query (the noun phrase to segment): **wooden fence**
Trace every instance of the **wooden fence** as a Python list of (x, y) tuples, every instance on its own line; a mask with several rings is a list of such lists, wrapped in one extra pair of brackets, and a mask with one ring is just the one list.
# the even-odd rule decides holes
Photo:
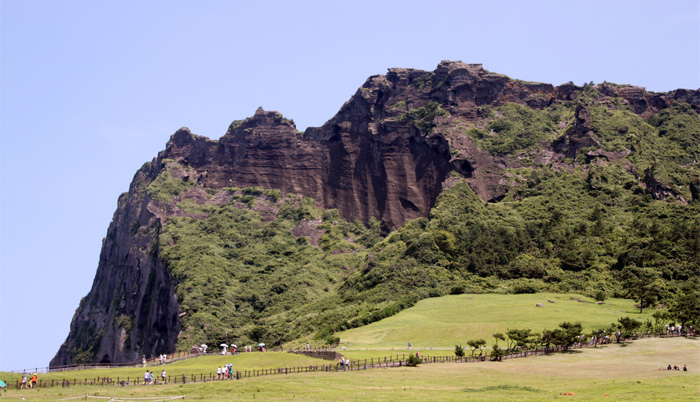
[[(43, 374), (55, 372), (60, 372), (91, 369), (107, 369), (121, 367), (144, 367), (142, 359), (141, 361), (136, 361), (121, 363), (97, 363), (77, 364), (58, 366), (45, 367), (16, 370), (10, 371), (13, 373), (32, 373)], [(168, 364), (179, 361), (197, 357), (201, 355), (200, 353), (181, 352), (177, 352), (172, 354), (169, 354), (163, 364)], [(146, 366), (153, 366), (160, 365), (159, 357), (146, 359)]]
[[(415, 353), (404, 353), (378, 358), (364, 359), (353, 361), (348, 365), (343, 365), (336, 363), (325, 365), (315, 365), (240, 371), (232, 372), (230, 378), (225, 378), (214, 373), (168, 375), (164, 383), (158, 375), (154, 380), (154, 384), (146, 384), (143, 377), (99, 377), (91, 379), (75, 377), (71, 379), (55, 379), (49, 380), (39, 379), (36, 385), (38, 387), (65, 387), (89, 385), (104, 386), (125, 386), (197, 383), (259, 377), (263, 376), (315, 372), (327, 372), (354, 371), (381, 368), (399, 367), (406, 366), (407, 358)], [(574, 349), (595, 347), (586, 341), (567, 347), (556, 347), (529, 349), (524, 349), (513, 352), (507, 352), (500, 358), (503, 360), (535, 356), (563, 351), (567, 349)], [(443, 363), (475, 363), (491, 360), (492, 356), (487, 353), (477, 356), (466, 356), (458, 359), (455, 355), (435, 356), (419, 356), (421, 360), (420, 364)], [(678, 337), (684, 335), (674, 334), (665, 335), (645, 334), (636, 334), (628, 338), (632, 340), (655, 337)], [(20, 380), (15, 383), (16, 388), (20, 388)], [(183, 355), (180, 359), (188, 358)]]

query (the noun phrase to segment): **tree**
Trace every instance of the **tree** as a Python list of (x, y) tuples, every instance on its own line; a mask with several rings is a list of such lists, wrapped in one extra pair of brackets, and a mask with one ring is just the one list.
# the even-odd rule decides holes
[(623, 340), (633, 334), (636, 330), (642, 326), (642, 322), (636, 320), (629, 317), (622, 317), (618, 319), (619, 325), (621, 332), (621, 337)]
[(492, 335), (495, 340), (495, 345), (498, 345), (498, 341), (505, 341), (505, 338), (503, 334), (501, 333), (495, 333)]
[(552, 330), (548, 330), (544, 329), (540, 335), (540, 343), (543, 347), (546, 353), (548, 353), (549, 349), (551, 346), (553, 338), (553, 332)]
[(606, 299), (606, 293), (603, 291), (601, 290), (597, 292), (595, 296), (595, 300), (599, 302), (604, 302)]
[(687, 282), (681, 289), (681, 290), (671, 302), (669, 308), (668, 315), (685, 329), (687, 325), (698, 325), (700, 322), (700, 287), (697, 282)]
[(509, 344), (508, 349), (511, 350), (527, 346), (531, 337), (532, 337), (532, 333), (530, 329), (515, 329), (511, 330), (509, 329), (506, 334), (509, 340)]
[(464, 348), (460, 345), (455, 345), (455, 352), (454, 352), (456, 357), (461, 360), (464, 356)]
[(644, 308), (651, 306), (660, 299), (665, 292), (665, 284), (661, 279), (658, 271), (651, 268), (642, 268), (632, 265), (624, 268), (621, 273), (623, 283), (628, 292), (628, 296), (630, 296), (637, 302), (640, 309), (641, 314)]
[(546, 345), (546, 340), (543, 335), (542, 333), (536, 333), (531, 336), (530, 341), (530, 348), (535, 349), (542, 347), (544, 348)]
[(568, 351), (568, 348), (580, 340), (580, 336), (582, 333), (582, 326), (580, 322), (570, 323), (572, 322), (564, 322), (559, 325), (560, 328), (551, 331), (550, 335), (552, 344), (563, 349), (564, 351)]
[(654, 319), (653, 330), (656, 334), (661, 333), (665, 325), (667, 325), (670, 319), (668, 311), (657, 310), (651, 315)]
[(474, 340), (467, 341), (468, 345), (472, 348), (472, 356), (473, 358), (476, 349), (480, 349), (480, 357), (483, 353), (481, 349), (481, 348), (486, 345), (486, 340), (482, 339), (478, 339)]

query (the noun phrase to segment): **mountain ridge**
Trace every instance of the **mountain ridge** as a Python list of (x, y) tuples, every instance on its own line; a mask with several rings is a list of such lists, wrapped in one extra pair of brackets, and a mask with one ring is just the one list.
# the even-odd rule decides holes
[[(329, 271), (326, 286), (349, 286), (360, 272), (371, 277), (374, 255), (369, 242), (360, 245), (352, 236), (328, 240), (334, 230), (351, 231), (358, 238), (375, 238), (373, 232), (347, 226), (337, 219), (381, 225), (384, 235), (418, 218), (429, 218), (440, 194), (462, 181), (483, 201), (492, 203), (519, 198), (517, 189), (531, 182), (532, 171), (543, 168), (591, 175), (597, 166), (617, 166), (635, 178), (629, 189), (649, 193), (654, 199), (683, 204), (700, 199), (694, 165), (700, 153), (691, 143), (700, 105), (700, 90), (677, 90), (666, 93), (646, 92), (643, 88), (610, 84), (576, 86), (570, 83), (557, 86), (516, 80), (484, 70), (481, 64), (442, 61), (434, 72), (396, 68), (369, 78), (326, 124), (298, 133), (293, 121), (259, 108), (252, 117), (234, 122), (218, 141), (195, 135), (184, 127), (174, 133), (160, 154), (137, 172), (128, 192), (119, 197), (118, 207), (105, 237), (93, 288), (81, 302), (71, 324), (71, 332), (50, 365), (84, 361), (121, 362), (168, 352), (184, 347), (184, 338), (207, 341), (207, 323), (200, 329), (189, 324), (194, 311), (182, 311), (189, 297), (179, 287), (191, 280), (169, 253), (181, 246), (169, 230), (190, 221), (204, 222), (229, 205), (256, 212), (262, 225), (275, 224), (283, 213), (289, 220), (278, 224), (323, 231), (322, 244), (344, 245), (328, 252), (352, 253), (343, 264)], [(254, 294), (233, 309), (247, 330), (237, 335), (254, 338), (255, 324), (282, 311), (266, 312)], [(656, 141), (676, 154), (672, 163), (663, 163), (665, 155), (644, 141), (653, 132), (662, 132), (666, 123), (677, 125)], [(308, 304), (321, 299), (312, 286), (306, 283)], [(337, 210), (338, 216), (323, 212), (329, 221), (313, 215), (322, 210)], [(288, 290), (284, 289), (270, 290), (270, 301)], [(677, 146), (690, 138), (690, 149), (681, 152)], [(296, 244), (292, 254), (304, 252), (305, 244)], [(234, 334), (236, 322), (226, 324)], [(227, 298), (225, 289), (217, 297)], [(224, 319), (216, 316), (214, 325)]]

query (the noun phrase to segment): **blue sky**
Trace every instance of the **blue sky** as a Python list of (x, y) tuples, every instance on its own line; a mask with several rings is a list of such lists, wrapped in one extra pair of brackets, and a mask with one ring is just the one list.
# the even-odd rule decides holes
[(170, 135), (183, 125), (197, 134), (219, 139), (231, 121), (251, 116), (258, 106), (281, 112), (301, 128), (323, 125), (370, 75), (385, 73), (390, 66), (433, 70), (442, 59), (484, 64), (485, 69), (519, 79), (552, 83), (604, 81), (642, 86), (652, 91), (700, 87), (700, 3), (696, 1), (357, 1), (340, 3), (324, 1), (69, 1), (1, 0), (0, 13), (0, 371), (46, 366), (68, 334), (71, 317), (93, 282), (101, 245), (120, 193), (125, 192), (136, 170), (163, 149)]

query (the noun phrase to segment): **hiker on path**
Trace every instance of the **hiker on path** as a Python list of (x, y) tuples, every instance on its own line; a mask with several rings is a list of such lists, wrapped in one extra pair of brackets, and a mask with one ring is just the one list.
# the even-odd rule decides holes
[(34, 373), (31, 379), (31, 388), (34, 388), (36, 386), (37, 380), (37, 375), (38, 374)]
[(20, 384), (20, 389), (25, 388), (27, 382), (27, 378), (26, 373), (24, 376), (23, 374)]
[(217, 370), (217, 378), (220, 379), (221, 379), (222, 370), (220, 365)]
[(154, 375), (152, 370), (149, 374), (149, 383), (152, 384), (154, 383)]
[(163, 369), (161, 373), (161, 378), (164, 385), (166, 382), (166, 371)]
[(146, 372), (144, 374), (144, 385), (147, 385), (150, 378), (148, 370), (146, 370)]

